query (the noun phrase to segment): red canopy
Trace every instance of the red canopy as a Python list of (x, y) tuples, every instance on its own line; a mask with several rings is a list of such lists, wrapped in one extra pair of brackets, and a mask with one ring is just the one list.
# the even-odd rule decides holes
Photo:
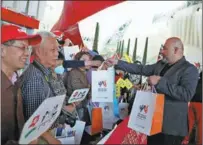
[(58, 21), (53, 27), (51, 30), (52, 31), (53, 31), (57, 30), (65, 32), (64, 33), (66, 39), (68, 37), (74, 44), (78, 44), (79, 45), (83, 44), (79, 29), (78, 24), (77, 24), (79, 21), (84, 19), (104, 9), (117, 4), (121, 2), (123, 2), (123, 0), (105, 1), (90, 0), (88, 1), (64, 1), (64, 5), (62, 13)]
[(38, 20), (31, 17), (11, 10), (3, 7), (1, 7), (1, 17), (2, 15), (1, 19), (4, 21), (8, 21), (7, 22), (19, 25), (25, 27), (33, 29), (38, 29), (39, 27), (39, 22)]

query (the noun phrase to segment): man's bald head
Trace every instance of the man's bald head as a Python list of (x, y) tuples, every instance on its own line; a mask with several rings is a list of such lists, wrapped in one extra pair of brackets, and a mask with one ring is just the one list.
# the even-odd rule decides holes
[(172, 38), (168, 38), (166, 41), (166, 43), (170, 43), (168, 44), (175, 48), (181, 49), (183, 52), (184, 48), (183, 44), (180, 38), (176, 37), (170, 37)]
[(172, 38), (168, 38), (165, 43), (163, 47), (163, 51), (162, 53), (165, 59), (168, 60), (169, 63), (173, 63), (177, 61), (178, 60), (183, 57), (183, 55), (184, 47), (182, 42), (180, 38), (176, 37), (170, 37)]

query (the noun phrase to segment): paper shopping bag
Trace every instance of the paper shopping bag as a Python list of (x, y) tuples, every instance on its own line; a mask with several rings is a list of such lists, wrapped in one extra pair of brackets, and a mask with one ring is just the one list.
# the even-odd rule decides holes
[(103, 108), (102, 109), (102, 117), (103, 121), (102, 119), (103, 124), (103, 128), (106, 129), (110, 129), (110, 130), (112, 129), (114, 124), (114, 123), (119, 119), (115, 117), (114, 114), (114, 108), (113, 103), (99, 103), (99, 107)]
[(113, 102), (114, 92), (114, 82), (115, 72), (113, 68), (109, 68), (108, 70), (104, 70), (92, 71), (92, 87), (91, 91), (92, 95), (92, 102)]
[(95, 134), (101, 132), (103, 128), (102, 117), (102, 108), (93, 108), (92, 111), (92, 119), (91, 117), (92, 121), (92, 131), (91, 129), (92, 134)]
[(85, 126), (85, 130), (88, 134), (93, 135), (99, 133), (103, 130), (102, 115), (102, 108), (92, 108), (91, 113), (91, 125), (86, 127)]
[(123, 101), (119, 103), (119, 115), (120, 119), (124, 120), (127, 116), (128, 118), (128, 111), (129, 113), (128, 109), (129, 105), (127, 102), (123, 102)]
[(75, 125), (72, 127), (70, 127), (70, 125), (65, 124), (64, 127), (60, 127), (56, 128), (55, 133), (55, 137), (61, 141), (65, 144), (71, 144), (72, 138), (73, 136), (74, 138), (74, 143), (72, 144), (80, 144), (82, 137), (85, 127), (85, 122), (77, 120)]
[(133, 129), (134, 130), (145, 134), (149, 136), (152, 135), (159, 133), (162, 131), (163, 118), (164, 102), (164, 95), (162, 94), (158, 94), (150, 92), (138, 91), (137, 91), (135, 99), (133, 105), (129, 120), (128, 125), (128, 127)]
[(87, 106), (88, 111), (90, 119), (91, 117), (92, 119), (92, 109), (94, 108), (98, 108), (99, 107), (99, 103), (97, 102), (92, 102), (92, 100), (89, 100)]
[(79, 46), (77, 45), (73, 46), (64, 46), (63, 50), (64, 50), (65, 61), (66, 60), (73, 60), (75, 56), (79, 51)]

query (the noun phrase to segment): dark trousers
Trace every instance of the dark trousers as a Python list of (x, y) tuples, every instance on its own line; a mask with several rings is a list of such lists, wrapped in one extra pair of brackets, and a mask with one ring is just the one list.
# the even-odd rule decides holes
[(166, 134), (160, 133), (155, 135), (149, 136), (147, 138), (147, 144), (150, 145), (181, 145), (181, 143), (184, 138), (185, 137), (179, 136), (168, 135)]

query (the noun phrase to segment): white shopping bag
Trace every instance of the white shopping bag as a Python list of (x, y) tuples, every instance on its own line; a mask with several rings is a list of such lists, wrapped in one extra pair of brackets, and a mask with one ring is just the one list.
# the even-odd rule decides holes
[(119, 115), (120, 119), (124, 120), (127, 116), (128, 118), (128, 111), (129, 113), (128, 108), (129, 104), (125, 102), (121, 101), (119, 104)]
[(71, 128), (68, 124), (68, 128), (69, 126), (68, 131), (72, 131), (71, 130), (75, 131), (75, 144), (80, 144), (82, 137), (85, 127), (85, 122), (77, 120), (75, 126)]
[(102, 114), (103, 128), (106, 129), (111, 129), (113, 128), (113, 124), (116, 122), (115, 119), (114, 113), (113, 110), (113, 103), (99, 103), (99, 107), (103, 108), (102, 109)]
[(58, 96), (45, 99), (42, 103), (28, 120), (25, 124), (22, 131), (19, 142), (19, 144), (27, 144), (36, 139), (46, 131), (50, 128), (55, 121), (59, 115), (61, 111), (65, 97), (65, 95), (60, 95), (62, 96)]
[(137, 91), (135, 99), (133, 105), (129, 120), (128, 125), (128, 127), (133, 129), (136, 131), (140, 132), (149, 136), (149, 135), (153, 135), (161, 132), (162, 130), (163, 119), (164, 101), (164, 94), (159, 94), (150, 92), (138, 91)]
[(63, 49), (64, 47), (64, 52), (65, 60), (73, 60), (75, 56), (79, 51), (79, 46), (77, 45), (73, 45), (75, 46), (64, 46)]
[(151, 135), (150, 134), (152, 123), (153, 115), (155, 108), (155, 106), (156, 98), (152, 92), (137, 91), (135, 99), (133, 105), (129, 120), (128, 125), (128, 127), (133, 129), (136, 131), (143, 133), (147, 135)]
[(75, 126), (71, 128), (69, 125), (65, 124), (65, 127), (61, 132), (61, 136), (57, 136), (60, 135), (60, 133), (57, 133), (57, 128), (55, 131), (55, 135), (57, 139), (62, 139), (63, 142), (67, 142), (64, 144), (71, 144), (72, 138), (70, 137), (74, 137), (74, 143), (72, 144), (80, 144), (82, 137), (85, 127), (85, 122), (77, 120)]
[(61, 125), (60, 123), (60, 127), (56, 128), (55, 131), (55, 136), (61, 143), (62, 144), (75, 144), (75, 132), (74, 130), (68, 131), (68, 128), (66, 124)]
[(115, 72), (114, 68), (110, 68), (107, 70), (92, 71), (92, 102), (113, 102), (114, 90), (114, 86)]

